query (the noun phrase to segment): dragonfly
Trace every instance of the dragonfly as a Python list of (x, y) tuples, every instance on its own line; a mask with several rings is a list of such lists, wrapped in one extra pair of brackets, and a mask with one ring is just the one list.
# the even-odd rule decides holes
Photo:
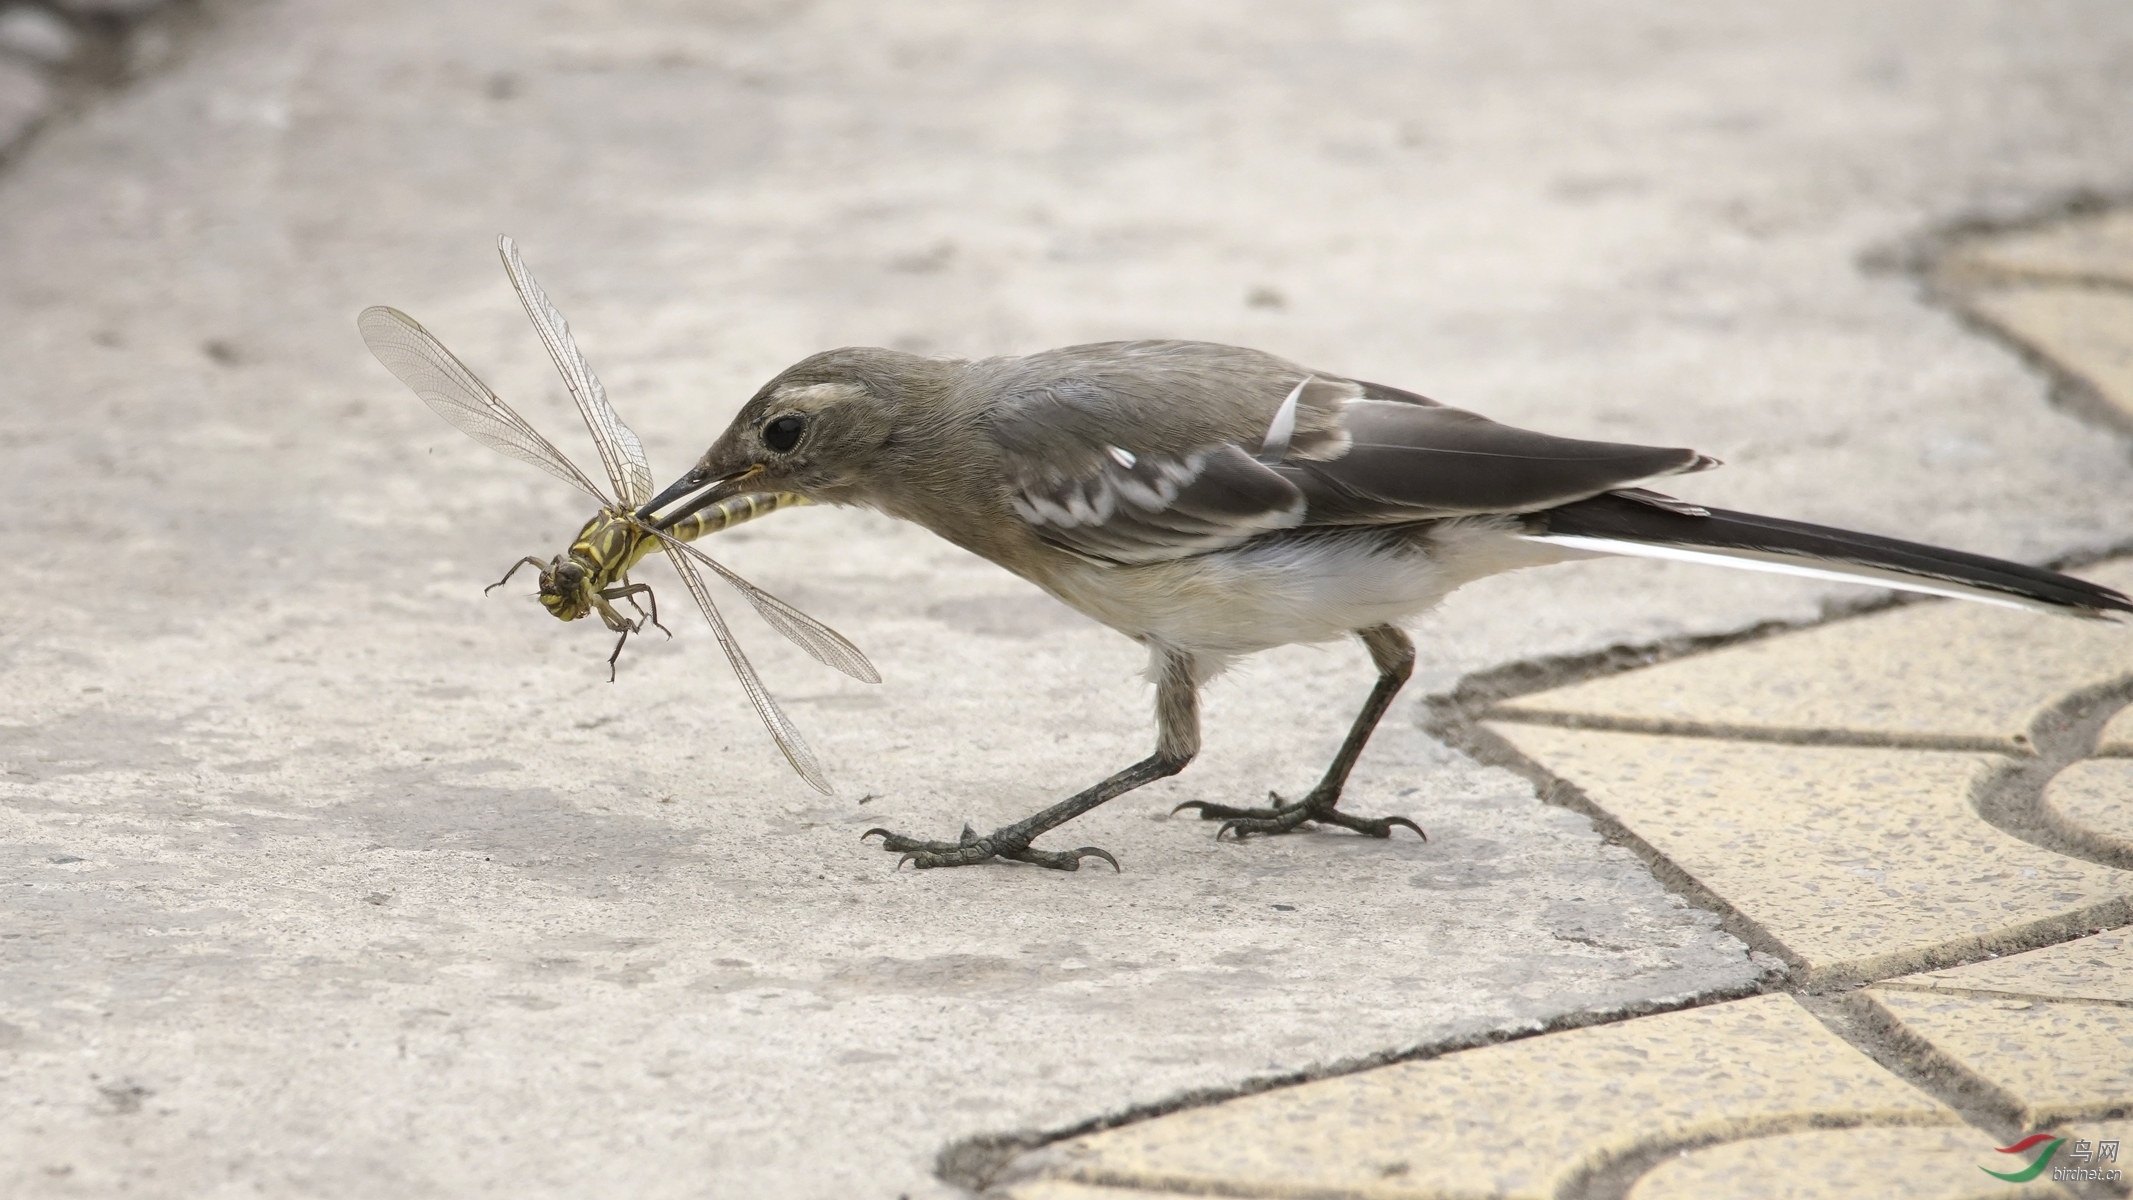
[[(767, 623), (819, 661), (864, 682), (880, 682), (879, 674), (861, 651), (836, 631), (757, 587), (688, 542), (804, 500), (786, 493), (743, 495), (705, 512), (708, 519), (661, 531), (632, 515), (653, 497), (653, 476), (639, 438), (620, 418), (571, 335), (568, 324), (526, 267), (512, 238), (499, 237), (498, 250), (515, 291), (566, 385), (599, 453), (611, 489), (605, 492), (415, 319), (389, 306), (372, 306), (358, 315), (358, 329), (374, 357), (444, 419), (478, 442), (557, 477), (592, 498), (600, 507), (564, 552), (545, 562), (529, 554), (514, 565), (497, 587), (529, 563), (540, 572), (540, 601), (553, 615), (568, 622), (595, 612), (619, 640), (609, 662), (611, 672), (625, 642), (648, 622), (662, 630), (650, 586), (629, 581), (628, 572), (656, 549), (663, 551), (707, 621), (755, 710), (789, 764), (809, 785), (826, 794), (833, 791), (819, 760), (765, 686), (717, 608), (697, 568), (707, 567), (736, 590)], [(615, 607), (621, 601), (637, 607), (634, 619)]]

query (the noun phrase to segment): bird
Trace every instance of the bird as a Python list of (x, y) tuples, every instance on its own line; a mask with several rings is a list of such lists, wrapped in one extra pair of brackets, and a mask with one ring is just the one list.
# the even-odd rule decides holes
[(931, 841), (876, 828), (863, 835), (922, 870), (1008, 859), (1064, 871), (1117, 858), (1102, 848), (1040, 849), (1034, 839), (1120, 795), (1183, 770), (1200, 751), (1199, 690), (1241, 657), (1282, 645), (1359, 638), (1378, 679), (1320, 781), (1300, 799), (1244, 808), (1191, 800), (1174, 808), (1220, 822), (1218, 841), (1330, 824), (1376, 838), (1422, 828), (1406, 816), (1360, 817), (1338, 807), (1350, 770), (1414, 667), (1414, 644), (1400, 626), (1466, 583), (1501, 572), (1608, 554), (1658, 557), (1837, 580), (2095, 618), (2133, 612), (2133, 601), (2115, 590), (2045, 569), (1881, 536), (1690, 504), (1645, 485), (1721, 465), (1698, 451), (1567, 438), (1510, 426), (1410, 391), (1306, 367), (1258, 350), (1193, 340), (1134, 340), (1075, 345), (1022, 356), (962, 359), (867, 347), (833, 349), (804, 358), (762, 385), (692, 467), (638, 511), (663, 527), (737, 494), (788, 492), (819, 504), (862, 506), (911, 522), (1017, 575), (1147, 648), (1155, 698), (1156, 745), (1149, 756), (1036, 813), (986, 834)]

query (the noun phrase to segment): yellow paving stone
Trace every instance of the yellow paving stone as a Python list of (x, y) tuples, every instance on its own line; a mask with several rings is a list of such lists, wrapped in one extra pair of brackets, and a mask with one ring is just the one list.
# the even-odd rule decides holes
[(2049, 813), (2068, 824), (2107, 841), (2128, 852), (2133, 852), (2133, 758), (2089, 759), (2069, 765), (2048, 783), (2042, 800)]
[(2128, 706), (2116, 715), (2106, 724), (2099, 737), (2097, 755), (2133, 756), (2133, 706)]
[(1551, 1197), (1578, 1175), (1649, 1148), (1807, 1127), (1817, 1121), (1928, 1125), (1954, 1123), (1955, 1115), (1942, 1104), (1889, 1073), (1830, 1033), (1789, 996), (1772, 995), (1517, 1041), (1305, 1084), (1173, 1114), (1054, 1145), (1024, 1160), (1025, 1169), (1085, 1182), (1243, 1196), (1331, 1195), (1375, 1198), (1459, 1196)]
[(2117, 929), (2030, 951), (1886, 981), (1880, 987), (1975, 992), (1995, 992), (2024, 997), (2048, 997), (2133, 1005), (2133, 933)]
[(1966, 304), (2014, 338), (2052, 359), (2059, 367), (2083, 378), (2121, 412), (2133, 417), (2133, 292), (2079, 285), (2033, 285), (1985, 288), (1965, 296)]
[(2003, 1171), (2026, 1163), (1994, 1152), (1999, 1142), (1986, 1133), (1969, 1127), (1919, 1128), (1863, 1127), (1804, 1131), (1708, 1146), (1665, 1160), (1641, 1178), (1628, 1192), (1628, 1200), (1868, 1200), (2064, 1200), (2066, 1193), (2045, 1177), (2014, 1185), (1993, 1178), (1979, 1169), (1980, 1165)]
[(2070, 1000), (2058, 1000), (1874, 986), (1867, 990), (1872, 999), (1913, 1033), (2014, 1097), (2023, 1106), (2025, 1122), (2033, 1126), (2105, 1115), (2133, 1101), (2133, 1005)]
[(2055, 222), (2039, 228), (1979, 238), (1954, 251), (1942, 265), (1959, 280), (2020, 277), (2110, 281), (2133, 285), (2133, 209), (2122, 208)]
[(2125, 918), (2133, 874), (2058, 855), (2013, 838), (1979, 819), (1967, 800), (1976, 778), (1999, 760), (1984, 754), (1774, 744), (1492, 723), (1488, 727), (1557, 776), (1577, 785), (1592, 801), (1763, 929), (1810, 970), (1873, 978), (1927, 965), (1931, 957), (1971, 957), (1995, 939), (2038, 927), (2111, 925)]
[[(1732, 729), (1808, 733), (1827, 731), (1866, 737), (1961, 739), (1959, 744), (2019, 751), (2039, 710), (2078, 689), (2133, 676), (2133, 629), (2114, 623), (2066, 619), (1964, 602), (1920, 603), (1510, 700), (1497, 707), (1500, 715), (1542, 714), (1594, 718), (1655, 732)], [(2118, 587), (2133, 587), (2133, 560), (2121, 559), (2076, 573)], [(2133, 345), (2133, 309), (2125, 325)]]

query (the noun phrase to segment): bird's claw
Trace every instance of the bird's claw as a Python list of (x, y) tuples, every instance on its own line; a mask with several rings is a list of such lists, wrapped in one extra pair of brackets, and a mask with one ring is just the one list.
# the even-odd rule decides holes
[(1428, 841), (1426, 832), (1417, 824), (1410, 819), (1402, 816), (1389, 816), (1365, 822), (1373, 828), (1361, 831), (1371, 836), (1382, 838), (1389, 838), (1392, 828), (1403, 826), (1412, 830), (1424, 841)]
[(1189, 808), (1197, 811), (1200, 819), (1233, 822), (1239, 820), (1276, 820), (1303, 806), (1286, 804), (1278, 793), (1269, 791), (1269, 806), (1256, 808), (1241, 808), (1197, 800), (1184, 801), (1172, 809), (1172, 816)]
[(1190, 809), (1196, 809), (1201, 820), (1222, 820), (1215, 837), (1218, 841), (1232, 835), (1239, 841), (1253, 834), (1276, 834), (1293, 832), (1307, 822), (1337, 825), (1374, 838), (1388, 838), (1393, 827), (1407, 827), (1427, 842), (1427, 835), (1416, 823), (1406, 817), (1360, 818), (1340, 811), (1336, 806), (1339, 797), (1324, 800), (1314, 796), (1293, 804), (1285, 803), (1279, 793), (1269, 792), (1270, 806), (1262, 808), (1239, 808), (1195, 800), (1181, 803), (1172, 810), (1172, 815)]
[(1065, 871), (1075, 871), (1079, 869), (1081, 859), (1085, 857), (1099, 858), (1113, 867), (1115, 873), (1122, 873), (1122, 869), (1114, 856), (1099, 847), (1085, 846), (1069, 851), (1042, 851), (1029, 846), (1012, 853), (1003, 853), (1001, 856), (1053, 869)]
[(910, 863), (920, 870), (944, 867), (972, 865), (995, 858), (1003, 858), (1061, 871), (1077, 871), (1084, 857), (1100, 858), (1113, 867), (1115, 872), (1122, 870), (1114, 856), (1099, 847), (1085, 846), (1069, 851), (1048, 851), (1035, 848), (1020, 838), (1004, 837), (999, 833), (982, 838), (966, 824), (957, 842), (952, 843), (909, 838), (882, 828), (869, 829), (861, 835), (862, 841), (880, 835), (882, 849), (901, 854), (894, 870)]

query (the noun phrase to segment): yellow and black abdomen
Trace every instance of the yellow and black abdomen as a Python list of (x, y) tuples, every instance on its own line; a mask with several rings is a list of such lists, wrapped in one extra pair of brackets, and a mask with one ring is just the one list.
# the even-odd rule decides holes
[(698, 511), (668, 529), (672, 535), (684, 541), (690, 541), (769, 514), (780, 509), (809, 503), (805, 498), (793, 493), (754, 493), (734, 496)]
[[(678, 540), (689, 542), (769, 514), (780, 509), (810, 503), (795, 493), (751, 493), (731, 497), (698, 511), (668, 528), (667, 532)], [(633, 540), (624, 559), (599, 558), (599, 562), (620, 561), (624, 564), (612, 572), (610, 578), (619, 577), (656, 549), (657, 540), (603, 513), (593, 520), (580, 535), (582, 541), (604, 520), (610, 521), (614, 528)]]

